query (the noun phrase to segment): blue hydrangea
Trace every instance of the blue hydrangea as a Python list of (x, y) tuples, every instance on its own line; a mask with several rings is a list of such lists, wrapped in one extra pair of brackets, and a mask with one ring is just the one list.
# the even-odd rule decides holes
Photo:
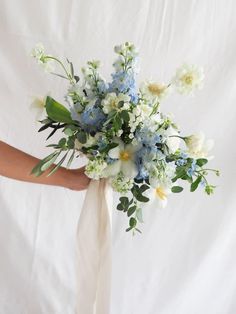
[(157, 151), (158, 148), (157, 148), (156, 144), (161, 143), (161, 140), (160, 135), (157, 134), (157, 133), (150, 131), (151, 130), (147, 127), (143, 127), (143, 128), (136, 132), (135, 137), (138, 141), (140, 143), (145, 146), (150, 148), (152, 150)]
[(91, 106), (86, 106), (85, 110), (81, 113), (80, 118), (80, 123), (83, 130), (89, 133), (96, 132), (100, 130), (101, 130), (102, 127), (104, 122), (106, 119), (106, 117), (101, 108), (95, 105)]
[(144, 179), (148, 178), (148, 172), (145, 166), (145, 164), (146, 164), (152, 161), (153, 155), (153, 153), (150, 148), (145, 147), (143, 146), (136, 154), (136, 160), (135, 160), (138, 171), (138, 175), (135, 177), (138, 179)]

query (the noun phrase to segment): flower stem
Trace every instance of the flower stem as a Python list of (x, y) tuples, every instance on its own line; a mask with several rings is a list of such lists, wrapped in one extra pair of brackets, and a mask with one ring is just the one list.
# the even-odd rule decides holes
[(67, 70), (63, 63), (58, 59), (55, 57), (46, 55), (44, 58), (49, 59), (55, 60), (55, 61), (59, 63), (65, 72), (68, 78), (71, 83), (71, 84), (75, 84), (74, 83), (73, 79), (70, 74)]

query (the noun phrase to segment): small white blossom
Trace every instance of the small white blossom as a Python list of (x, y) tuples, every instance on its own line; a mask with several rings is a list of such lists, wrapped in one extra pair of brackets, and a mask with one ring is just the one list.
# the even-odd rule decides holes
[(34, 47), (31, 52), (31, 56), (35, 58), (40, 66), (46, 71), (44, 72), (50, 72), (54, 71), (54, 61), (51, 59), (47, 57), (51, 57), (50, 56), (45, 54), (45, 50), (43, 45), (40, 43), (39, 43)]
[(180, 141), (179, 134), (176, 129), (171, 126), (166, 130), (166, 137), (167, 135), (166, 143), (169, 149), (170, 153), (174, 153), (179, 149), (180, 145)]
[(103, 172), (106, 167), (107, 167), (107, 163), (104, 160), (100, 159), (95, 159), (93, 160), (89, 160), (89, 161), (85, 168), (85, 174), (90, 178), (96, 180), (98, 180), (103, 177)]
[(125, 177), (123, 173), (121, 172), (120, 172), (111, 180), (111, 184), (114, 190), (119, 193), (124, 194), (128, 193), (131, 189), (133, 187), (134, 181), (133, 179)]
[(203, 68), (192, 65), (185, 64), (183, 65), (178, 70), (177, 68), (176, 74), (172, 81), (176, 88), (179, 93), (184, 94), (190, 94), (192, 93), (194, 89), (200, 89), (202, 86), (204, 75)]
[(36, 120), (39, 120), (41, 118), (45, 111), (45, 107), (46, 101), (47, 96), (43, 97), (45, 98), (33, 97), (32, 103), (31, 101), (30, 109), (35, 112), (35, 116)]
[[(102, 106), (104, 113), (108, 114), (108, 113), (112, 111), (112, 110), (121, 111), (124, 109), (126, 110), (129, 109), (130, 105), (129, 104), (130, 98), (129, 96), (122, 93), (120, 93), (117, 95), (114, 93), (108, 93), (105, 98), (105, 99), (102, 100)], [(120, 102), (123, 102), (123, 106), (121, 108), (119, 105)]]
[(201, 131), (200, 133), (187, 137), (184, 139), (187, 147), (188, 148), (187, 152), (190, 157), (197, 158), (204, 158), (211, 159), (212, 157), (213, 156), (210, 157), (208, 156), (209, 152), (212, 148), (214, 145), (214, 141), (212, 140), (205, 140), (205, 136)]

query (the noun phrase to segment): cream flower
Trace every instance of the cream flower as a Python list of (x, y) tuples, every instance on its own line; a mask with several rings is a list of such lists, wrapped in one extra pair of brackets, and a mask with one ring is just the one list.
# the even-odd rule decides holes
[(45, 50), (43, 45), (40, 43), (39, 43), (34, 47), (31, 52), (31, 56), (35, 58), (37, 61), (42, 67), (45, 71), (46, 72), (50, 72), (54, 71), (54, 60), (47, 58), (51, 56), (45, 54)]
[(169, 93), (170, 92), (170, 88), (166, 85), (164, 84), (151, 81), (147, 81), (141, 84), (141, 91), (145, 98), (146, 97), (148, 100), (153, 101), (160, 101), (166, 97)]
[[(129, 96), (122, 93), (121, 93), (117, 95), (114, 93), (108, 93), (105, 98), (102, 102), (103, 111), (107, 114), (113, 110), (120, 111), (124, 109), (129, 109), (129, 104), (130, 98)], [(123, 106), (121, 107), (119, 107), (119, 103), (122, 102), (123, 102)]]
[(187, 153), (188, 153), (190, 157), (197, 158), (204, 158), (211, 159), (214, 157), (212, 156), (208, 157), (209, 151), (213, 148), (214, 144), (214, 141), (212, 140), (205, 140), (205, 136), (201, 131), (200, 133), (187, 137), (184, 139), (187, 147), (188, 148)]
[(150, 200), (150, 202), (156, 202), (159, 208), (165, 208), (167, 204), (168, 200), (168, 195), (171, 194), (171, 189), (165, 185), (159, 184), (147, 191), (147, 196)]
[(131, 144), (125, 145), (123, 142), (119, 141), (119, 145), (108, 152), (109, 157), (116, 160), (113, 163), (109, 164), (107, 168), (105, 169), (105, 173), (108, 177), (117, 175), (121, 171), (126, 177), (131, 178), (135, 178), (138, 173), (138, 171), (135, 162), (135, 154), (140, 147), (139, 146), (135, 146)]
[(168, 136), (166, 142), (167, 145), (169, 149), (170, 153), (174, 153), (179, 149), (180, 145), (180, 138), (176, 136), (179, 136), (179, 134), (176, 129), (171, 126), (172, 127), (169, 127), (165, 134)]
[(45, 111), (45, 107), (46, 101), (47, 96), (43, 97), (45, 98), (33, 97), (30, 107), (31, 110), (35, 112), (35, 118), (37, 121), (41, 118)]
[(103, 170), (107, 167), (107, 163), (104, 160), (100, 159), (95, 159), (93, 160), (89, 160), (89, 161), (85, 168), (85, 174), (90, 178), (95, 180), (99, 180), (100, 178), (104, 177)]
[(178, 70), (177, 68), (176, 74), (172, 81), (172, 82), (176, 87), (177, 90), (182, 94), (190, 94), (192, 93), (194, 89), (199, 89), (202, 87), (202, 83), (204, 78), (204, 75), (203, 68), (192, 65), (183, 64)]

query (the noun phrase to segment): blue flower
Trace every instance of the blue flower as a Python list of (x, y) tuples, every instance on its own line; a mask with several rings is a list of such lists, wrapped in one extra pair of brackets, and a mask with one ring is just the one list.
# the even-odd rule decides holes
[(130, 72), (124, 71), (120, 71), (112, 74), (112, 81), (109, 85), (108, 91), (110, 92), (123, 93), (128, 95), (131, 97), (131, 101), (136, 102), (137, 102), (138, 98), (136, 84), (134, 75), (133, 71), (128, 71)]
[(136, 154), (136, 158), (135, 160), (138, 171), (138, 175), (135, 177), (138, 179), (147, 179), (149, 175), (149, 174), (145, 166), (145, 164), (146, 164), (152, 161), (153, 155), (153, 153), (151, 149), (143, 146)]
[(156, 144), (161, 143), (161, 140), (160, 135), (151, 131), (150, 130), (148, 127), (143, 127), (143, 128), (137, 131), (135, 135), (135, 136), (139, 143), (143, 143), (141, 144), (143, 145), (150, 148), (153, 151), (157, 151), (158, 148), (157, 148)]
[(87, 105), (84, 111), (81, 113), (80, 118), (81, 128), (82, 126), (83, 130), (89, 133), (94, 132), (100, 131), (102, 127), (104, 122), (106, 119), (106, 117), (103, 112), (102, 109), (95, 105), (89, 106), (91, 105)]
[(178, 166), (182, 166), (186, 164), (187, 162), (187, 160), (185, 159), (181, 159), (183, 158), (179, 159), (176, 161), (176, 165)]
[(196, 170), (197, 165), (196, 164), (196, 160), (193, 160), (193, 161), (190, 168), (187, 170), (187, 173), (189, 177), (192, 177), (194, 173)]

